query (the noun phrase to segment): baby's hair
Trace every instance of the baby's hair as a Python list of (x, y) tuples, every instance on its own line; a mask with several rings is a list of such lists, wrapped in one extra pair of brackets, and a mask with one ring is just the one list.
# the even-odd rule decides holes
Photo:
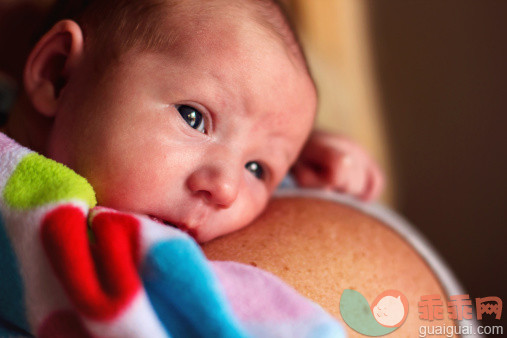
[[(96, 48), (101, 54), (101, 59), (110, 58), (104, 53), (110, 53), (114, 56), (135, 47), (141, 50), (159, 51), (173, 45), (179, 37), (176, 30), (162, 30), (160, 26), (169, 14), (177, 21), (187, 1), (183, 0), (58, 0), (53, 9), (44, 28), (44, 32), (50, 29), (53, 24), (63, 19), (72, 19), (79, 23), (83, 30), (86, 39), (93, 40)], [(267, 29), (286, 46), (289, 53), (302, 63), (309, 73), (306, 60), (290, 18), (279, 0), (228, 0), (223, 2), (230, 6), (238, 9), (249, 8), (259, 24)], [(202, 0), (213, 6), (213, 0)], [(196, 14), (206, 14), (201, 12)]]
[(157, 0), (58, 0), (54, 6), (41, 33), (48, 31), (56, 22), (65, 19), (71, 19), (79, 23), (87, 40), (91, 38), (96, 40), (97, 48), (104, 51), (111, 50), (118, 52), (130, 49), (135, 46), (148, 50), (161, 48), (163, 40), (170, 38), (166, 34), (162, 36), (159, 26), (165, 12), (163, 7), (171, 1)]

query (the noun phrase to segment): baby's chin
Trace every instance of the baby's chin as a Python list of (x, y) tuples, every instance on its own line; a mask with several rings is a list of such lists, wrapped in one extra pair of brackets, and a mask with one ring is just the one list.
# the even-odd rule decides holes
[(236, 224), (229, 224), (225, 226), (223, 223), (219, 224), (211, 224), (203, 225), (199, 227), (193, 231), (187, 232), (190, 235), (199, 243), (202, 244), (209, 242), (216, 239), (225, 237), (248, 226), (252, 221), (247, 222), (243, 222)]
[(204, 227), (191, 232), (187, 232), (189, 235), (193, 237), (195, 241), (201, 244), (208, 242), (220, 237), (225, 236), (235, 231), (225, 231), (215, 232), (207, 231), (206, 227)]
[(241, 231), (251, 225), (261, 215), (265, 208), (265, 206), (262, 208), (250, 213), (244, 211), (239, 213), (234, 213), (226, 215), (214, 215), (215, 217), (208, 219), (206, 223), (200, 225), (194, 229), (194, 231), (189, 233), (198, 243), (202, 244), (216, 239), (225, 237), (239, 231)]

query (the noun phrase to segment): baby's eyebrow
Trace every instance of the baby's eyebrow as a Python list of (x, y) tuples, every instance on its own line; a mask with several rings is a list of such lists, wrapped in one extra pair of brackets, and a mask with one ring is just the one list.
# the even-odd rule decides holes
[[(243, 92), (243, 88), (239, 86), (234, 86), (235, 81), (228, 76), (227, 72), (223, 69), (208, 69), (204, 72), (195, 73), (195, 76), (199, 76), (199, 82), (191, 85), (200, 93), (206, 103), (206, 104), (211, 111), (217, 114), (228, 113), (226, 112), (242, 115), (247, 115), (248, 113), (246, 109), (246, 99), (243, 94), (239, 94)], [(200, 83), (202, 87), (198, 87)], [(237, 108), (241, 106), (241, 110)]]

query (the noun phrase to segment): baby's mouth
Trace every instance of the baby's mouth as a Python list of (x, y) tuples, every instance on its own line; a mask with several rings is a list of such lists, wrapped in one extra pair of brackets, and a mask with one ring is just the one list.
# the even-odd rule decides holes
[(152, 215), (148, 215), (149, 218), (154, 221), (160, 224), (161, 224), (172, 227), (177, 228), (177, 226), (169, 222), (158, 217)]
[(163, 225), (168, 226), (179, 229), (180, 230), (195, 238), (196, 234), (194, 230), (191, 229), (184, 224), (180, 223), (170, 222), (161, 218), (152, 215), (148, 215), (149, 218), (154, 221), (158, 223)]

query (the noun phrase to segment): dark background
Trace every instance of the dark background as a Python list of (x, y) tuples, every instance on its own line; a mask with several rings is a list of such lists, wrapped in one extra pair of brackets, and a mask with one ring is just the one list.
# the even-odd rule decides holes
[(418, 227), (431, 241), (461, 280), (472, 297), (499, 296), (507, 303), (506, 283), (507, 209), (507, 23), (507, 1), (454, 1), (442, 0), (426, 1), (392, 0), (387, 1), (369, 0), (367, 4), (376, 74), (380, 89), (382, 110), (388, 125), (389, 144), (395, 165), (399, 211)]

